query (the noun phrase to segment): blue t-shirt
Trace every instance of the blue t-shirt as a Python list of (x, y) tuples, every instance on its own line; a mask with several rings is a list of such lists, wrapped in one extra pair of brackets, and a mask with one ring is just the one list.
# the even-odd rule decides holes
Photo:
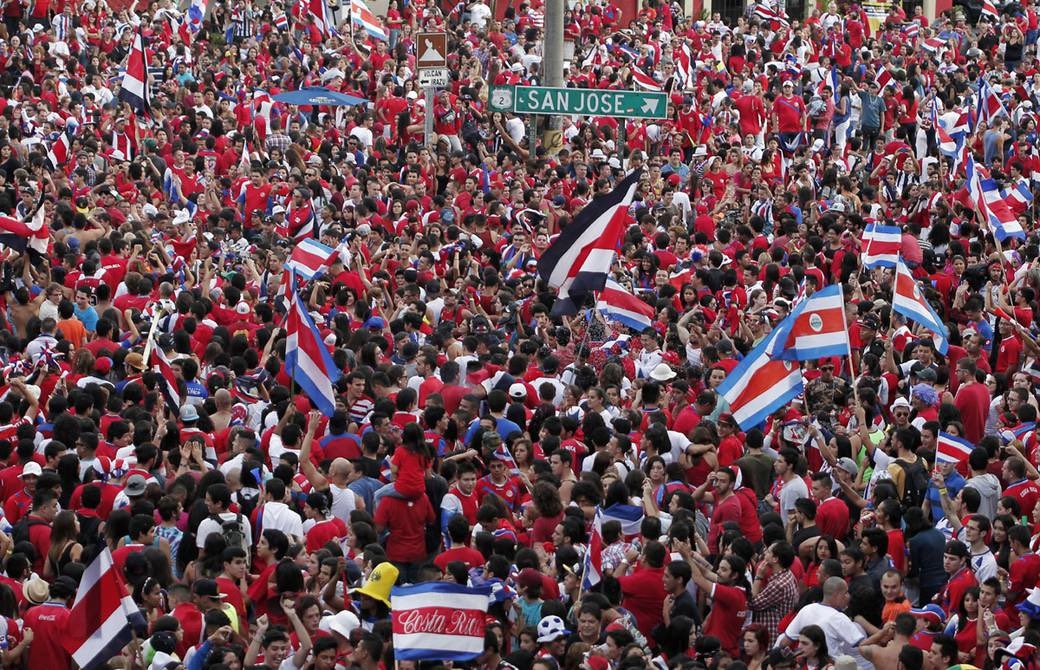
[[(937, 523), (945, 518), (941, 503), (939, 491), (932, 482), (930, 483), (927, 493), (927, 498), (930, 504), (932, 519), (933, 523)], [(966, 482), (965, 478), (956, 471), (954, 471), (946, 478), (945, 483), (948, 495), (951, 500), (956, 497), (957, 493), (964, 487)]]
[(85, 310), (80, 310), (77, 304), (74, 308), (74, 315), (81, 321), (88, 332), (95, 332), (99, 317), (96, 311), (92, 306), (88, 306)]

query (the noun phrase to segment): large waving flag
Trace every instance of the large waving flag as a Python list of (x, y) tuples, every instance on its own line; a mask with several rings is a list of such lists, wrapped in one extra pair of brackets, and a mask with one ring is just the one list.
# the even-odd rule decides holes
[(800, 363), (771, 357), (768, 352), (778, 347), (776, 340), (786, 336), (791, 330), (790, 324), (793, 314), (789, 316), (776, 328), (733, 369), (718, 388), (717, 392), (726, 399), (734, 419), (742, 430), (747, 430), (764, 422), (768, 416), (788, 403), (803, 391), (804, 385)]
[(187, 10), (187, 26), (190, 31), (196, 34), (202, 30), (203, 24), (206, 14), (209, 0), (192, 0)]
[(622, 530), (622, 534), (628, 537), (639, 535), (641, 531), (641, 525), (644, 518), (643, 507), (621, 503), (616, 503), (606, 508), (597, 508), (593, 524), (594, 532), (601, 532), (603, 523), (614, 520), (620, 523)]
[(71, 141), (68, 133), (62, 131), (58, 136), (51, 144), (48, 151), (47, 157), (52, 166), (55, 170), (62, 168), (71, 159)]
[(148, 114), (150, 110), (150, 95), (147, 81), (148, 65), (147, 55), (144, 48), (142, 34), (139, 29), (135, 35), (128, 58), (126, 70), (123, 76), (118, 98), (129, 104), (137, 114)]
[[(179, 383), (170, 361), (160, 347), (154, 346), (151, 350), (151, 366), (154, 372), (160, 376), (159, 384), (167, 405), (172, 408), (180, 408), (182, 398), (180, 394)], [(158, 326), (159, 319), (155, 322)]]
[(632, 204), (642, 170), (635, 170), (619, 183), (611, 193), (595, 198), (583, 208), (545, 251), (537, 263), (538, 275), (552, 287), (558, 289), (559, 295), (553, 307), (553, 314), (575, 314), (589, 293), (603, 291), (619, 243), (625, 231), (628, 207)]
[(936, 461), (939, 462), (959, 464), (966, 462), (974, 447), (968, 440), (939, 431), (937, 440)]
[(391, 615), (393, 642), (396, 660), (471, 661), (484, 652), (485, 621), (492, 586), (468, 587), (450, 582), (436, 581), (401, 587), (394, 587), (391, 592)]
[(937, 136), (937, 141), (940, 152), (944, 155), (952, 158), (956, 158), (958, 149), (958, 143), (954, 137), (948, 132), (938, 116), (936, 104), (932, 104), (931, 115), (932, 124)]
[(797, 304), (787, 318), (777, 328), (783, 331), (779, 337), (770, 339), (771, 346), (767, 354), (773, 359), (810, 360), (834, 356), (845, 357), (851, 352), (845, 313), (845, 303), (841, 285), (834, 284), (817, 291)]
[(695, 61), (691, 50), (688, 44), (684, 43), (678, 48), (674, 50), (675, 68), (676, 78), (678, 79), (680, 87), (685, 90), (691, 88), (695, 82), (693, 74), (695, 66)]
[(290, 284), (289, 295), (291, 303), (286, 323), (287, 335), (285, 360), (287, 373), (303, 389), (317, 409), (327, 416), (331, 416), (335, 409), (335, 392), (334, 385), (341, 375), (341, 371), (337, 368), (304, 303), (296, 288), (295, 274), (290, 272)]
[(1034, 198), (1027, 179), (1022, 178), (1013, 184), (1003, 187), (1000, 192), (1008, 206), (1017, 214), (1025, 211), (1032, 202)]
[(655, 315), (653, 307), (631, 294), (622, 286), (612, 279), (608, 279), (603, 290), (599, 295), (597, 303), (597, 308), (607, 319), (615, 321), (641, 332), (646, 328), (651, 326)]
[(350, 5), (350, 14), (352, 22), (374, 37), (383, 41), (389, 41), (388, 34), (380, 21), (363, 0), (351, 0)]
[(323, 37), (330, 37), (334, 32), (333, 20), (326, 0), (305, 0), (299, 4), (304, 8), (304, 10), (313, 20)]
[(313, 239), (309, 238), (299, 243), (293, 250), (290, 257), (284, 266), (308, 280), (324, 273), (337, 255), (336, 250)]
[(936, 336), (936, 345), (939, 352), (945, 355), (949, 347), (948, 339), (949, 333), (945, 323), (941, 320), (932, 307), (925, 299), (918, 284), (901, 258), (897, 261), (894, 288), (894, 293), (892, 306), (894, 311), (905, 316), (932, 331)]
[(985, 168), (977, 165), (969, 155), (966, 165), (967, 183), (970, 197), (978, 212), (998, 240), (1002, 242), (1009, 238), (1025, 239), (1026, 235), (1013, 210), (1009, 206), (996, 181), (991, 178)]
[(789, 27), (790, 25), (786, 18), (777, 11), (763, 4), (760, 3), (755, 5), (752, 13), (754, 17), (774, 23), (784, 27)]
[(45, 255), (48, 250), (49, 230), (45, 224), (45, 211), (42, 197), (31, 220), (24, 221), (11, 217), (0, 215), (0, 244), (22, 252), (29, 250)]
[(890, 226), (878, 224), (867, 224), (864, 233), (863, 263), (866, 268), (873, 269), (879, 267), (895, 267), (902, 244), (902, 232), (898, 226)]
[(661, 84), (643, 70), (633, 63), (631, 66), (633, 82), (637, 84), (640, 88), (651, 91), (659, 91), (663, 90)]
[(989, 124), (996, 118), (1002, 115), (1008, 117), (1009, 115), (1004, 105), (998, 92), (983, 78), (978, 93), (980, 118)]
[(109, 660), (119, 655), (122, 649), (131, 642), (135, 631), (140, 635), (146, 634), (147, 623), (128, 591), (122, 576), (116, 568), (110, 550), (106, 547), (85, 570), (81, 578), (74, 603), (70, 611), (67, 630), (62, 631), (62, 644), (81, 670), (93, 670), (107, 666)]
[(875, 81), (883, 93), (885, 86), (896, 86), (896, 81), (889, 70), (883, 66), (876, 72)]

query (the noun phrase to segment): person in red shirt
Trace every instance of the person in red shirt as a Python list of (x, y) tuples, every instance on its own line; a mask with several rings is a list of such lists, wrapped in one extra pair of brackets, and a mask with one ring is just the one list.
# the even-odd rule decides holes
[(709, 550), (714, 554), (718, 552), (719, 548), (718, 543), (725, 523), (730, 521), (739, 524), (742, 514), (741, 503), (733, 491), (736, 480), (736, 474), (732, 468), (723, 468), (709, 476), (705, 482), (694, 491), (693, 496), (697, 500), (703, 497), (708, 485), (714, 485), (713, 496), (715, 506), (711, 521), (708, 539)]
[(1030, 516), (1040, 499), (1040, 486), (1026, 477), (1026, 461), (1018, 455), (1004, 460), (1001, 470), (1001, 479), (1007, 484), (1004, 490), (1004, 496), (1010, 496), (1016, 500), (1023, 515)]
[(220, 593), (223, 597), (223, 602), (231, 605), (237, 613), (239, 624), (242, 628), (239, 632), (244, 637), (248, 628), (248, 615), (243, 588), (248, 570), (248, 553), (241, 547), (230, 546), (224, 550), (221, 557), (223, 566), (223, 570), (215, 579)]
[(37, 481), (43, 470), (39, 464), (33, 461), (25, 464), (18, 476), (23, 486), (4, 502), (4, 515), (9, 524), (15, 525), (23, 516), (28, 514), (32, 506)]
[(626, 574), (630, 566), (627, 559), (620, 562), (614, 574), (618, 579), (622, 592), (622, 606), (635, 617), (638, 630), (646, 637), (650, 645), (656, 647), (656, 643), (652, 638), (651, 631), (663, 621), (663, 607), (666, 595), (663, 584), (664, 565), (667, 557), (667, 551), (664, 545), (656, 541), (649, 541), (645, 546), (639, 560), (639, 566), (630, 574)]
[(1001, 338), (994, 372), (1004, 374), (1010, 378), (1013, 373), (1019, 369), (1021, 362), (1023, 346), (1020, 337), (1016, 332), (1013, 324), (1008, 319), (1001, 319), (998, 328)]
[(306, 503), (304, 508), (307, 519), (315, 521), (308, 530), (305, 524), (306, 544), (308, 552), (315, 552), (330, 541), (339, 542), (349, 534), (345, 523), (337, 517), (331, 515), (329, 498), (326, 492), (320, 491), (315, 491), (307, 495)]
[(237, 200), (243, 208), (243, 219), (248, 227), (252, 219), (252, 213), (256, 211), (267, 212), (272, 191), (272, 187), (265, 179), (262, 170), (256, 169), (250, 172), (250, 181), (243, 185)]
[(39, 574), (43, 574), (51, 543), (51, 525), (59, 510), (57, 494), (51, 489), (37, 491), (33, 497), (32, 512), (27, 516), (26, 521), (28, 528), (28, 541), (36, 548), (37, 556), (33, 563), (33, 571)]
[(471, 527), (464, 516), (456, 513), (447, 524), (447, 532), (450, 542), (450, 548), (438, 554), (434, 559), (434, 563), (442, 572), (446, 571), (447, 564), (454, 561), (459, 561), (465, 564), (467, 569), (482, 566), (485, 562), (483, 555), (475, 549), (466, 545), (470, 538)]
[(712, 603), (711, 611), (704, 623), (702, 634), (714, 636), (719, 639), (724, 650), (734, 655), (738, 654), (742, 632), (749, 614), (747, 581), (745, 575), (746, 565), (743, 559), (734, 555), (728, 555), (721, 560), (716, 571), (717, 581), (710, 581), (705, 574), (710, 570), (710, 563), (703, 557), (690, 551), (688, 543), (680, 543), (679, 552), (690, 565), (692, 569), (692, 578), (697, 587), (707, 594)]
[(984, 435), (990, 400), (988, 388), (984, 384), (977, 382), (975, 377), (977, 366), (971, 361), (964, 358), (957, 362), (956, 373), (959, 385), (954, 401), (955, 405), (959, 411), (964, 431), (964, 437), (970, 442), (977, 445)]
[(787, 154), (793, 154), (804, 141), (804, 135), (807, 129), (807, 118), (806, 109), (802, 98), (795, 96), (792, 82), (788, 81), (782, 85), (782, 95), (775, 100), (772, 107), (773, 115), (773, 126), (779, 137), (781, 149)]
[(744, 455), (744, 441), (732, 414), (724, 413), (719, 418), (717, 424), (720, 442), (718, 448), (718, 465), (724, 468), (729, 466)]
[(970, 551), (966, 544), (958, 540), (954, 540), (947, 543), (944, 552), (943, 559), (944, 569), (950, 577), (946, 587), (936, 596), (935, 600), (944, 610), (948, 617), (957, 611), (965, 591), (969, 588), (978, 586), (978, 582), (968, 565), (970, 558)]
[(374, 519), (378, 532), (389, 531), (386, 547), (387, 558), (400, 568), (402, 579), (407, 582), (414, 582), (418, 574), (418, 568), (427, 557), (425, 538), (427, 525), (435, 521), (436, 516), (427, 496), (423, 495), (415, 500), (407, 500), (390, 496), (383, 497), (375, 511)]
[[(63, 646), (69, 630), (70, 611), (68, 607), (70, 600), (76, 595), (77, 587), (76, 583), (71, 577), (63, 576), (58, 578), (51, 584), (47, 601), (28, 610), (23, 619), (23, 629), (25, 636), (32, 641), (27, 651), (26, 667), (60, 670), (72, 667), (72, 656)], [(29, 629), (33, 633), (29, 638)]]
[(825, 473), (820, 473), (813, 476), (812, 493), (818, 504), (815, 521), (821, 535), (828, 535), (835, 538), (843, 538), (848, 535), (850, 519), (849, 507), (841, 500), (832, 495), (833, 487), (833, 481), (830, 475)]
[(1008, 538), (1011, 550), (1009, 570), (1009, 587), (1006, 596), (1005, 609), (1011, 609), (1026, 599), (1028, 593), (1036, 584), (1040, 583), (1040, 556), (1030, 550), (1030, 542), (1031, 538), (1029, 526), (1015, 525), (1008, 529)]

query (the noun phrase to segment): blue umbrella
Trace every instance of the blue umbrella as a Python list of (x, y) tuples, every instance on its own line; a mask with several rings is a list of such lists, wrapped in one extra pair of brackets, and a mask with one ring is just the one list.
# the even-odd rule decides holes
[(322, 87), (308, 87), (293, 91), (283, 92), (273, 96), (273, 100), (294, 105), (325, 106), (353, 106), (368, 103), (366, 99), (341, 93)]

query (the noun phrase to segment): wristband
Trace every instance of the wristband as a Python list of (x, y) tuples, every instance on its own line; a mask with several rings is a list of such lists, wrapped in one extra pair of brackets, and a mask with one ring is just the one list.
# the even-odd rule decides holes
[(946, 488), (940, 488), (939, 491), (940, 495), (947, 495), (948, 493), (948, 489)]

